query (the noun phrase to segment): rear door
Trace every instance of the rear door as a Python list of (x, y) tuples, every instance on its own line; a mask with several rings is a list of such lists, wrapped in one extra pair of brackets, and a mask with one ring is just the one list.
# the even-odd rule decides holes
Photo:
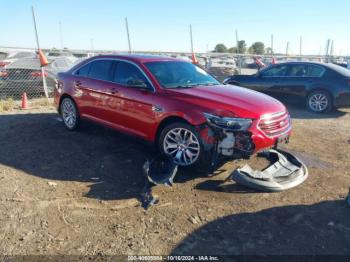
[(281, 92), (289, 99), (293, 101), (298, 102), (303, 101), (302, 99), (306, 96), (310, 87), (318, 83), (325, 70), (322, 66), (313, 65), (305, 63), (298, 64), (290, 64), (287, 75), (285, 79), (285, 83), (281, 88)]
[(75, 97), (79, 105), (80, 110), (80, 114), (84, 117), (90, 118), (98, 121), (105, 120), (105, 108), (104, 106), (107, 100), (108, 96), (105, 92), (112, 78), (112, 70), (113, 60), (105, 59), (98, 59), (87, 64), (79, 69), (75, 73), (76, 77), (74, 78), (73, 83), (75, 91)]

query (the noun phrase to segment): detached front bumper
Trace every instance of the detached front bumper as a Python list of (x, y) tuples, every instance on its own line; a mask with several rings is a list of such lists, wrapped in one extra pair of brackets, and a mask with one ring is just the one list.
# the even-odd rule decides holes
[(260, 154), (271, 161), (270, 166), (263, 170), (254, 170), (248, 165), (236, 170), (232, 172), (231, 178), (238, 183), (258, 190), (272, 192), (276, 192), (286, 190), (298, 186), (306, 180), (308, 176), (308, 169), (297, 157), (287, 152), (280, 150), (268, 150)]

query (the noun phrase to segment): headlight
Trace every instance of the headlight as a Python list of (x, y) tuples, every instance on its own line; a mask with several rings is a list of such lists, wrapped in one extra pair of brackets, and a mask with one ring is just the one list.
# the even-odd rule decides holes
[(227, 129), (235, 131), (244, 131), (248, 130), (252, 123), (252, 119), (242, 118), (222, 117), (214, 115), (208, 113), (204, 113), (204, 115), (209, 123), (215, 126), (225, 129)]

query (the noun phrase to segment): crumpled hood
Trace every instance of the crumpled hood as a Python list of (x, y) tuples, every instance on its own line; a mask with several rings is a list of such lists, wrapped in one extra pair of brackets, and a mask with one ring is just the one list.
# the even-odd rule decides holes
[(286, 110), (284, 105), (277, 100), (267, 95), (241, 87), (229, 85), (219, 85), (217, 86), (201, 86), (183, 89), (169, 89), (174, 98), (195, 104), (207, 109), (208, 113), (212, 113), (219, 110), (226, 110), (231, 112), (237, 116), (240, 117), (256, 119), (262, 115), (284, 111)]

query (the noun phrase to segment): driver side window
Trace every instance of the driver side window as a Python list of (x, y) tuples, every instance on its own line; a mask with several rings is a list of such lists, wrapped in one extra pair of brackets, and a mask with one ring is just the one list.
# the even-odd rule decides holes
[(278, 66), (275, 66), (272, 68), (266, 70), (261, 73), (262, 76), (265, 77), (282, 77), (286, 76), (288, 70), (288, 66), (286, 65), (282, 65)]
[(127, 62), (118, 61), (116, 64), (116, 69), (114, 73), (113, 80), (115, 83), (126, 86), (133, 86), (141, 81), (147, 85), (149, 88), (151, 84), (149, 84), (147, 79), (146, 78), (138, 68), (134, 65)]

